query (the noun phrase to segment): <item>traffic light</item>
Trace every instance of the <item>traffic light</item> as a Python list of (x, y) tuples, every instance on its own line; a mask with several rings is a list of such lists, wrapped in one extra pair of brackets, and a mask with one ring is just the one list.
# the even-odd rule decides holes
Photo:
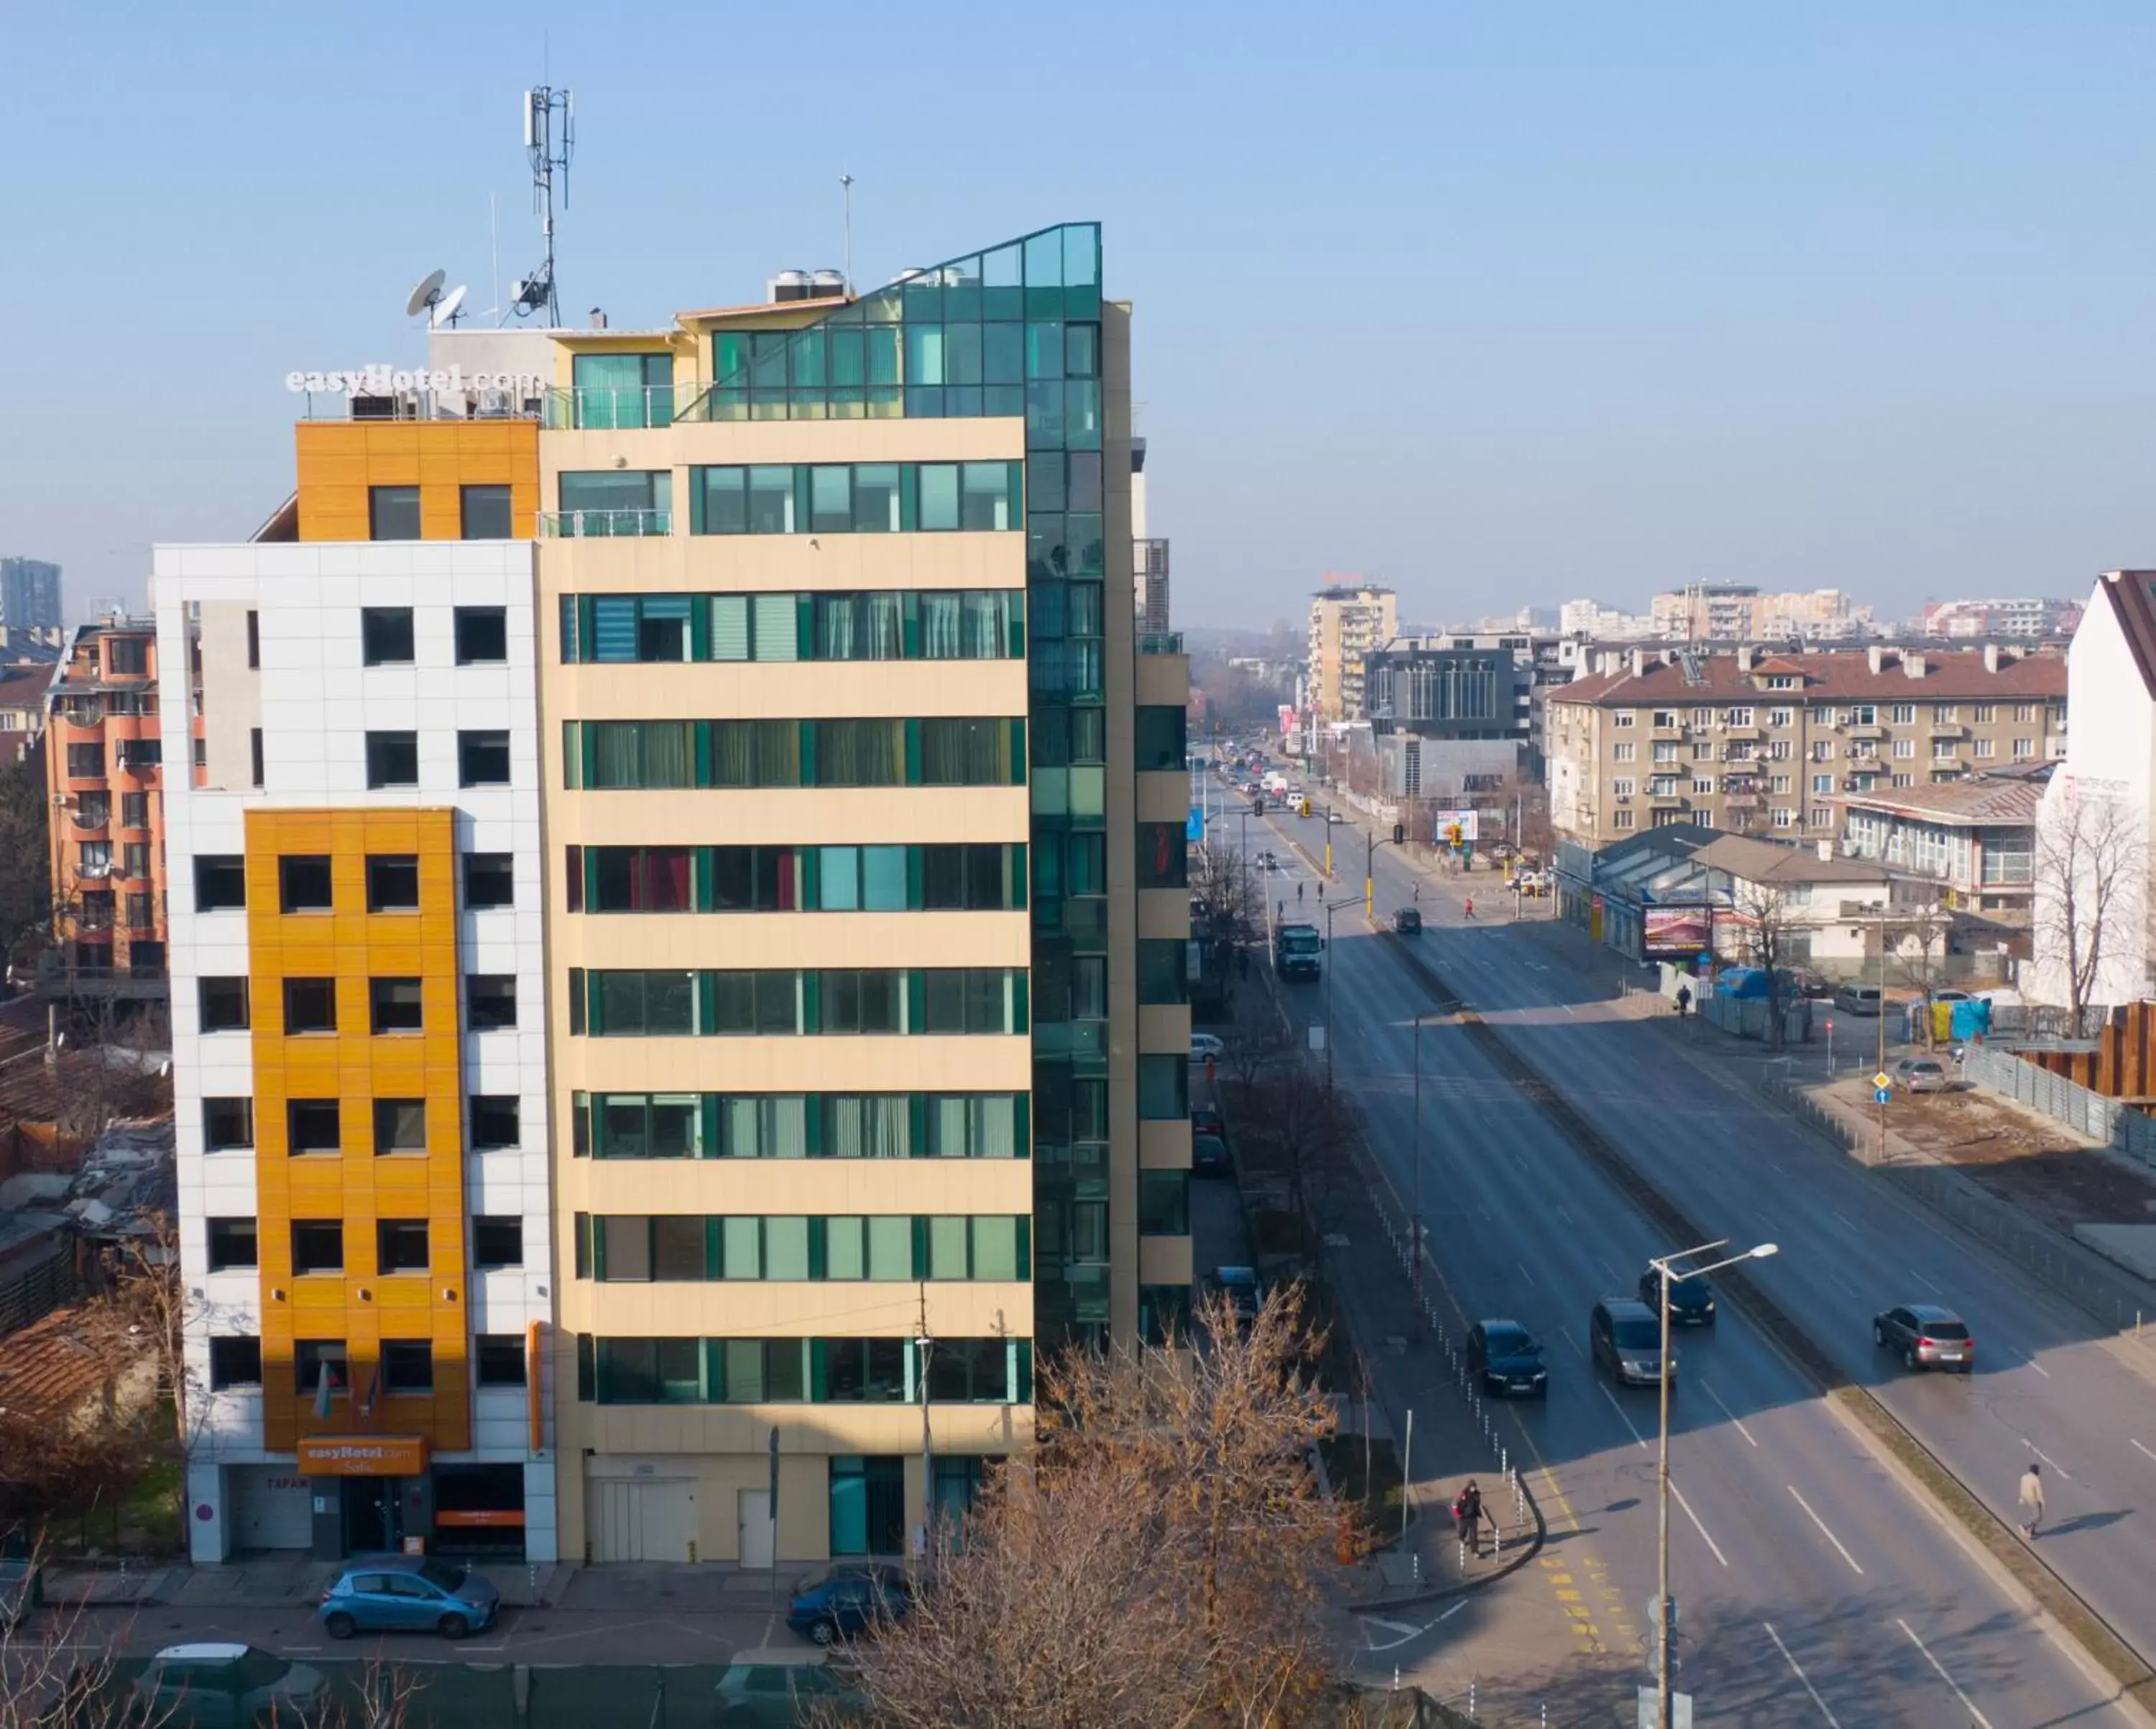
[(1312, 815), (1312, 806), (1310, 801), (1306, 797), (1299, 801), (1297, 813), (1300, 817), (1306, 818)]
[(1406, 829), (1404, 823), (1396, 823), (1394, 827), (1392, 838), (1394, 844), (1404, 844), (1406, 839)]

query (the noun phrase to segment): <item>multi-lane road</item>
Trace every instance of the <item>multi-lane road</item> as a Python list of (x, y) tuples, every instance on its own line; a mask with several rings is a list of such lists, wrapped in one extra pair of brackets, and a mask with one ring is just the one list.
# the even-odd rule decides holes
[[(2055, 1480), (2043, 1552), (2076, 1589), (2143, 1650), (2156, 1649), (2156, 1561), (2137, 1503), (2155, 1479), (2156, 1388), (2089, 1337), (2087, 1324), (1780, 1117), (1563, 965), (1561, 951), (1489, 919), (1466, 922), (1453, 896), (1433, 886), (1421, 892), (1423, 957), (1703, 1227), (1738, 1244), (1779, 1241), (1781, 1255), (1754, 1268), (1763, 1286), (1979, 1494), (2009, 1511), (2020, 1469), (2038, 1456)], [(2114, 1689), (2035, 1616), (1933, 1509), (1861, 1444), (1805, 1380), (1735, 1311), (1679, 1339), (1671, 1510), (1682, 1683), (1704, 1721), (1763, 1725), (2023, 1726), (2141, 1720), (2111, 1703)], [(1613, 1389), (1585, 1356), (1587, 1316), (1598, 1296), (1631, 1293), (1648, 1255), (1671, 1249), (1456, 1023), (1433, 1018), (1420, 1030), (1421, 1136), (1414, 1126), (1415, 1018), (1436, 1006), (1424, 977), (1351, 908), (1336, 915), (1329, 966), (1337, 1079), (1358, 1095), (1380, 1165), (1404, 1200), (1414, 1195), (1418, 1144), (1433, 1262), (1462, 1315), (1516, 1316), (1546, 1342), (1552, 1382), (1548, 1403), (1507, 1408), (1528, 1458), (1543, 1469), (1558, 1573), (1535, 1573), (1589, 1649), (1635, 1652), (1656, 1584), (1653, 1395)], [(1907, 1377), (1871, 1347), (1871, 1314), (1901, 1301), (1943, 1301), (1961, 1309), (1978, 1337), (1979, 1372), (1972, 1377)], [(1322, 846), (1322, 824), (1285, 815), (1249, 824), (1250, 850)], [(1380, 924), (1414, 892), (1414, 874), (1380, 850), (1375, 893)], [(1324, 1018), (1324, 987), (1298, 983), (1281, 993), (1301, 1020)], [(1331, 898), (1360, 889), (1358, 838)], [(1293, 916), (1299, 870), (1273, 880)], [(1301, 906), (1322, 906), (1314, 882)]]

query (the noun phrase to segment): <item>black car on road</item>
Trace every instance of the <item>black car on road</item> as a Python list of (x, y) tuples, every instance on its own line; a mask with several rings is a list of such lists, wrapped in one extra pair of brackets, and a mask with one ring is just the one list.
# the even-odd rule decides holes
[(1519, 1322), (1508, 1319), (1487, 1319), (1476, 1321), (1467, 1337), (1466, 1350), (1469, 1366), (1488, 1393), (1501, 1396), (1546, 1396), (1548, 1372), (1542, 1361), (1542, 1347)]
[[(1716, 1316), (1716, 1301), (1711, 1286), (1703, 1276), (1671, 1281), (1669, 1297), (1671, 1325), (1713, 1325)], [(1651, 1267), (1641, 1274), (1638, 1287), (1639, 1301), (1658, 1315), (1661, 1296), (1661, 1275)]]
[(1411, 906), (1397, 908), (1393, 916), (1394, 929), (1399, 935), (1419, 935), (1423, 928), (1423, 921), (1419, 909)]

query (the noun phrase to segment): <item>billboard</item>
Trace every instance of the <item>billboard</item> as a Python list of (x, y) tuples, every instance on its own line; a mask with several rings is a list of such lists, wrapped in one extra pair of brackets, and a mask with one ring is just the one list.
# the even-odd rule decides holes
[(1691, 957), (1708, 950), (1712, 941), (1712, 908), (1702, 905), (1686, 906), (1649, 906), (1643, 910), (1642, 956), (1647, 958)]
[(1479, 840), (1478, 823), (1479, 813), (1476, 810), (1439, 808), (1432, 811), (1430, 834), (1436, 843), (1450, 842), (1451, 828), (1457, 826), (1460, 830), (1459, 839), (1462, 843), (1473, 844)]
[(1280, 731), (1284, 737), (1294, 736), (1301, 731), (1301, 720), (1296, 708), (1293, 705), (1279, 705), (1277, 708)]

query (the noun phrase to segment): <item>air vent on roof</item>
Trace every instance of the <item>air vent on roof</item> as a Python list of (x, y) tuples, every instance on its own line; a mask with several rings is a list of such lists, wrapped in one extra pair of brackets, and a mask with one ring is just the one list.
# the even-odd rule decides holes
[(808, 271), (796, 269), (781, 271), (769, 280), (767, 298), (771, 303), (783, 303), (812, 298), (814, 292), (813, 278)]
[(813, 296), (820, 298), (843, 295), (846, 291), (846, 280), (842, 272), (829, 268), (815, 270), (812, 276)]

